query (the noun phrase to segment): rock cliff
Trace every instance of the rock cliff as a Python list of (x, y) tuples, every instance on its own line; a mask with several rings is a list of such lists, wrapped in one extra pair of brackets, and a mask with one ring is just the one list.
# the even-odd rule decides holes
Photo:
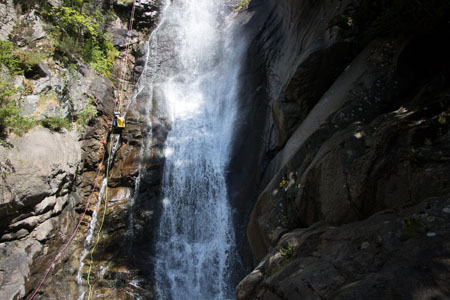
[[(91, 276), (95, 297), (100, 294), (116, 299), (132, 299), (145, 296), (142, 267), (129, 252), (132, 241), (127, 230), (134, 211), (130, 211), (133, 194), (140, 166), (145, 173), (147, 166), (157, 172), (161, 167), (161, 161), (153, 155), (144, 160), (142, 149), (151, 135), (148, 118), (158, 118), (157, 112), (148, 115), (145, 97), (133, 97), (133, 90), (146, 61), (146, 42), (158, 19), (159, 1), (136, 1), (134, 26), (129, 39), (127, 29), (132, 1), (91, 1), (81, 9), (102, 12), (106, 17), (103, 31), (120, 54), (112, 66), (110, 74), (102, 74), (77, 53), (75, 46), (70, 54), (54, 36), (55, 30), (48, 14), (62, 5), (64, 1), (6, 1), (0, 3), (0, 40), (12, 43), (15, 52), (4, 54), (30, 53), (37, 58), (25, 72), (11, 74), (2, 64), (1, 79), (13, 82), (15, 89), (14, 99), (24, 120), (32, 120), (34, 127), (26, 133), (2, 135), (0, 151), (0, 217), (0, 293), (3, 299), (27, 299), (37, 286), (53, 259), (72, 233), (85, 208), (86, 202), (93, 191), (91, 202), (79, 231), (53, 268), (50, 276), (34, 299), (76, 299), (87, 292), (86, 278), (89, 265), (88, 250), (92, 249), (93, 241), (85, 241), (89, 228), (98, 230), (101, 218), (95, 219), (101, 209), (99, 193), (106, 168), (104, 164), (99, 166), (106, 148), (102, 145), (111, 122), (115, 100), (121, 96), (127, 123), (124, 135), (127, 144), (118, 148), (113, 159), (108, 191), (110, 199), (100, 242), (96, 248)], [(136, 235), (143, 234), (139, 224), (147, 222), (151, 210), (139, 209), (136, 217), (133, 217)], [(97, 167), (101, 173), (94, 188)], [(163, 135), (154, 139), (154, 143), (162, 143)], [(143, 204), (136, 200), (136, 206), (140, 208)], [(125, 52), (128, 43), (131, 51)], [(87, 14), (81, 16), (89, 20)]]
[[(227, 179), (239, 254), (250, 273), (237, 286), (237, 299), (449, 299), (450, 215), (450, 109), (449, 16), (450, 8), (445, 1), (382, 1), (232, 0), (229, 5), (240, 8), (236, 15), (250, 41), (241, 76), (239, 112)], [(105, 164), (99, 165), (106, 150), (102, 144), (110, 125), (116, 99), (122, 94), (127, 126), (123, 134), (128, 144), (116, 147), (112, 160), (103, 233), (92, 258), (93, 298), (124, 299), (154, 299), (152, 279), (151, 241), (158, 218), (159, 188), (164, 161), (163, 150), (169, 126), (157, 84), (151, 89), (139, 83), (155, 75), (143, 73), (148, 62), (148, 36), (157, 22), (160, 3), (155, 0), (136, 0), (136, 17), (131, 35), (127, 40), (127, 24), (133, 2), (122, 0), (95, 0), (81, 6), (81, 11), (96, 10), (106, 16), (101, 31), (120, 54), (105, 73), (105, 65), (89, 63), (75, 41), (57, 34), (50, 19), (51, 9), (61, 7), (66, 1), (6, 0), (0, 3), (0, 41), (14, 44), (15, 58), (22, 57), (22, 73), (7, 71), (15, 62), (1, 56), (0, 83), (15, 92), (19, 115), (29, 131), (25, 133), (2, 132), (0, 143), (0, 292), (3, 299), (27, 299), (43, 277), (50, 263), (73, 232), (92, 190), (93, 196), (78, 233), (61, 257), (35, 299), (81, 299), (86, 295), (90, 256), (102, 215), (102, 183), (106, 169)], [(171, 64), (170, 54), (161, 40), (161, 64)], [(127, 59), (123, 80), (119, 80), (125, 55)], [(94, 186), (98, 167), (101, 175)]]
[[(229, 176), (229, 185), (233, 202), (239, 209), (236, 219), (237, 228), (247, 227), (249, 247), (241, 246), (241, 253), (251, 252), (255, 269), (238, 285), (237, 299), (410, 299), (449, 298), (450, 292), (445, 282), (450, 274), (450, 270), (444, 261), (449, 257), (448, 237), (449, 167), (449, 64), (445, 54), (448, 50), (449, 27), (442, 15), (429, 15), (425, 10), (438, 4), (431, 1), (405, 9), (406, 2), (394, 1), (386, 6), (363, 1), (286, 1), (253, 0), (242, 17), (252, 40), (242, 79), (246, 88), (241, 94), (243, 115), (237, 133)], [(413, 10), (416, 22), (404, 17)], [(438, 9), (448, 12), (450, 6), (444, 5)]]

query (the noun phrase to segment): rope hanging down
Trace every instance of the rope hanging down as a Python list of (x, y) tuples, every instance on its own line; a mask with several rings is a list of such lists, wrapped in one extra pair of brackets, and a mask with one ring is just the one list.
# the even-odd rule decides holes
[[(92, 295), (93, 287), (90, 281), (90, 277), (93, 265), (93, 255), (98, 244), (100, 240), (101, 231), (104, 224), (107, 209), (108, 203), (108, 181), (111, 162), (112, 146), (111, 137), (108, 142), (110, 146), (109, 145), (108, 155), (108, 159), (106, 167), (106, 173), (105, 178), (106, 180), (105, 193), (103, 197), (105, 201), (102, 217), (99, 229), (96, 237), (96, 241), (93, 247), (90, 252), (90, 257), (89, 268), (87, 278), (87, 282), (89, 287), (88, 300), (90, 300)], [(102, 199), (99, 200), (102, 201)]]
[(69, 239), (64, 245), (63, 247), (58, 253), (51, 263), (44, 276), (37, 287), (34, 292), (28, 300), (32, 300), (40, 289), (44, 282), (48, 276), (50, 271), (54, 266), (61, 256), (63, 252), (68, 246), (75, 236), (78, 231), (83, 220), (86, 214), (90, 204), (93, 195), (97, 186), (98, 180), (103, 162), (104, 162), (105, 154), (103, 154), (103, 156), (98, 168), (93, 187), (90, 195), (87, 202), (84, 210), (72, 234)]
[[(63, 253), (72, 241), (79, 230), (80, 226), (86, 215), (97, 187), (99, 177), (102, 166), (105, 161), (106, 149), (102, 156), (101, 161), (97, 169), (96, 177), (95, 177), (92, 189), (83, 212), (74, 230), (69, 238), (62, 248), (51, 262), (42, 279), (32, 294), (27, 300), (33, 300), (47, 278), (50, 272)], [(132, 29), (135, 9), (135, 0), (134, 0), (132, 6), (130, 21), (129, 23), (126, 44), (125, 59), (122, 65), (122, 71), (121, 73), (118, 87), (119, 91), (119, 101), (114, 101), (114, 112), (119, 106), (119, 112), (122, 105), (122, 95), (123, 89), (121, 83), (125, 73), (125, 69), (128, 57), (130, 33)], [(96, 242), (91, 252), (91, 258), (88, 276), (89, 294), (89, 300), (92, 292), (92, 287), (89, 281), (89, 279), (93, 263), (93, 253), (99, 241), (101, 230), (103, 226), (107, 207), (107, 187), (106, 185), (105, 196), (105, 203), (101, 225), (98, 233)], [(111, 156), (112, 143), (110, 143), (106, 174), (106, 179), (108, 179)], [(113, 116), (110, 125), (109, 130), (112, 131), (115, 116)]]
[(121, 111), (123, 94), (123, 89), (122, 82), (125, 75), (127, 62), (128, 62), (128, 55), (130, 44), (129, 40), (130, 40), (134, 20), (135, 6), (135, 0), (133, 0), (131, 12), (130, 21), (129, 19), (128, 30), (125, 45), (126, 45), (125, 54), (125, 58), (122, 63), (122, 65), (120, 77), (118, 86), (119, 94), (119, 104), (118, 109), (119, 113)]
[[(87, 276), (87, 281), (89, 288), (88, 296), (88, 300), (90, 300), (92, 296), (93, 292), (93, 286), (90, 281), (90, 278), (94, 262), (93, 259), (93, 255), (98, 244), (100, 240), (101, 234), (105, 219), (108, 203), (108, 181), (110, 168), (111, 164), (110, 161), (112, 157), (112, 148), (111, 135), (109, 135), (110, 139), (107, 143), (109, 146), (108, 160), (106, 168), (106, 184), (104, 197), (105, 201), (104, 206), (103, 213), (99, 229), (96, 237), (96, 241), (90, 253), (90, 257), (89, 268)], [(114, 109), (114, 113), (118, 105), (118, 112), (120, 112), (122, 105), (122, 98), (123, 88), (122, 83), (125, 73), (128, 59), (129, 43), (133, 24), (135, 8), (135, 0), (133, 0), (130, 19), (129, 21), (126, 42), (125, 58), (122, 64), (122, 71), (120, 77), (118, 86), (119, 94), (119, 103), (115, 102)], [(112, 130), (112, 123), (110, 130)], [(114, 122), (114, 116), (113, 118), (113, 124)]]

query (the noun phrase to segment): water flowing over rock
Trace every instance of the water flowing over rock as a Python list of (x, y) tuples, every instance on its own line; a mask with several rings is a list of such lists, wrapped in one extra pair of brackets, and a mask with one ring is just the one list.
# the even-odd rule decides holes
[[(0, 138), (0, 294), (2, 299), (28, 299), (57, 255), (58, 260), (34, 299), (208, 299), (229, 300), (344, 299), (450, 299), (450, 242), (450, 67), (448, 56), (450, 49), (449, 1), (289, 0), (105, 0), (83, 1), (3, 0), (0, 4), (0, 39), (11, 42), (16, 54), (0, 58), (1, 89), (8, 80), (17, 88), (13, 102), (21, 110), (19, 120), (34, 119), (34, 124), (48, 125), (43, 121), (66, 121), (70, 126), (50, 130), (39, 125), (19, 138), (9, 128)], [(104, 15), (100, 30), (120, 53), (107, 77), (98, 73), (85, 53), (86, 31), (78, 36), (57, 36), (60, 24), (49, 20), (49, 8), (62, 5), (74, 7), (100, 21), (92, 10)], [(123, 146), (113, 134), (107, 161), (99, 164), (107, 148), (104, 142), (118, 98), (126, 121)], [(19, 74), (12, 73), (5, 58), (29, 59)], [(58, 256), (86, 208), (86, 214), (74, 238), (62, 255)], [(80, 123), (90, 109), (97, 112), (96, 117)], [(132, 30), (127, 28), (133, 7), (134, 19)]]
[[(155, 60), (156, 72), (152, 87), (154, 100), (166, 102), (171, 130), (167, 137), (163, 180), (161, 185), (162, 195), (158, 231), (156, 236), (154, 252), (154, 267), (157, 297), (171, 299), (226, 299), (232, 297), (233, 289), (240, 266), (235, 247), (234, 234), (225, 180), (225, 168), (228, 162), (229, 148), (236, 111), (236, 99), (239, 83), (238, 79), (241, 54), (245, 46), (235, 30), (231, 19), (226, 17), (233, 11), (228, 9), (226, 1), (221, 2), (199, 1), (180, 1), (167, 4), (163, 12), (162, 22), (153, 34), (156, 43), (150, 43), (150, 48), (159, 55), (148, 59)], [(143, 70), (145, 74), (152, 70)]]

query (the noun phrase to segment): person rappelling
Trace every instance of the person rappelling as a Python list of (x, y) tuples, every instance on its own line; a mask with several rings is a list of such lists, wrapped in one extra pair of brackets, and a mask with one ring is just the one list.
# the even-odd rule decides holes
[(108, 132), (106, 139), (103, 143), (106, 147), (108, 142), (110, 139), (111, 134), (118, 134), (119, 136), (119, 142), (122, 146), (126, 144), (126, 142), (123, 138), (123, 130), (125, 127), (125, 118), (121, 116), (121, 112), (114, 112), (113, 120), (111, 129)]

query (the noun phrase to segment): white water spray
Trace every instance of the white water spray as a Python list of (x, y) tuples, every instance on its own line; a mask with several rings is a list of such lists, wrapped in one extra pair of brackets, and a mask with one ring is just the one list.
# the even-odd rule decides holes
[(235, 116), (240, 58), (244, 46), (234, 34), (232, 19), (226, 17), (230, 12), (226, 0), (173, 0), (164, 11), (164, 18), (156, 34), (159, 48), (171, 48), (170, 61), (160, 60), (160, 72), (157, 84), (170, 110), (172, 129), (167, 139), (166, 160), (162, 184), (163, 208), (155, 250), (155, 270), (156, 288), (159, 299), (227, 299), (233, 297), (233, 289), (230, 285), (232, 266), (235, 261), (235, 243), (225, 179), (225, 168), (229, 159), (229, 151)]
[(90, 223), (88, 232), (86, 238), (84, 242), (84, 248), (82, 254), (80, 258), (80, 265), (77, 274), (77, 281), (79, 288), (79, 295), (78, 300), (84, 300), (85, 292), (83, 286), (83, 268), (85, 264), (84, 261), (87, 255), (91, 249), (91, 244), (94, 233), (95, 228), (97, 221), (98, 211), (100, 206), (102, 202), (102, 198), (107, 185), (107, 178), (103, 179), (101, 188), (97, 198), (97, 202), (94, 209)]

